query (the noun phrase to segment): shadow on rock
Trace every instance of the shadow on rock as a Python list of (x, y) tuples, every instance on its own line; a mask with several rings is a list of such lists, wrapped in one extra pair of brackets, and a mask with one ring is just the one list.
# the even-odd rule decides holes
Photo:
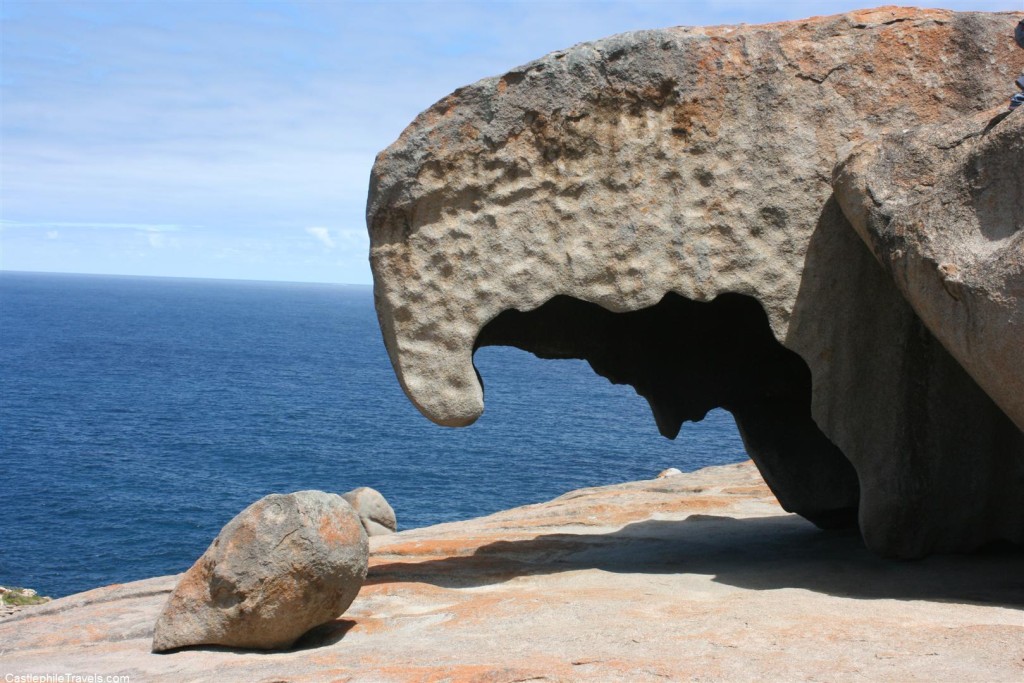
[(527, 540), (501, 541), (479, 547), (472, 555), (417, 562), (383, 564), (371, 568), (366, 583), (421, 582), (449, 588), (471, 587), (499, 583), (516, 577), (588, 569), (621, 573), (694, 574), (713, 576), (715, 582), (755, 590), (798, 588), (835, 596), (863, 599), (927, 600), (1024, 608), (1024, 547), (1006, 546), (971, 555), (934, 556), (918, 561), (885, 560), (869, 553), (856, 531), (821, 531), (794, 515), (739, 519), (724, 516), (694, 515), (682, 521), (647, 520), (608, 534), (550, 534)]
[(325, 624), (315, 627), (301, 637), (293, 646), (292, 650), (308, 650), (333, 645), (341, 641), (344, 637), (358, 622), (348, 619), (337, 619)]
[(348, 619), (336, 619), (329, 622), (313, 628), (299, 638), (291, 648), (272, 650), (253, 649), (208, 645), (202, 645), (188, 646), (162, 652), (156, 654), (167, 654), (182, 651), (196, 651), (219, 652), (253, 655), (272, 655), (306, 650), (310, 650), (333, 645), (341, 641), (347, 633), (356, 625), (356, 621)]

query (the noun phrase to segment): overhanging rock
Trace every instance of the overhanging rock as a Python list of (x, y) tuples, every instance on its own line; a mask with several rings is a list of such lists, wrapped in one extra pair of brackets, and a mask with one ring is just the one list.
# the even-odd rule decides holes
[[(374, 165), (367, 211), (378, 316), (396, 374), (411, 401), (435, 423), (469, 425), (483, 410), (483, 392), (471, 359), (479, 344), (510, 343), (546, 356), (586, 358), (601, 375), (633, 385), (651, 404), (663, 434), (718, 404), (733, 410), (751, 455), (784, 506), (824, 525), (842, 523), (856, 509), (866, 541), (877, 552), (904, 556), (972, 548), (994, 538), (1024, 539), (1020, 498), (1024, 449), (1022, 433), (930, 333), (851, 226), (832, 195), (832, 168), (856, 145), (895, 131), (943, 123), (1005, 104), (1014, 77), (1024, 68), (1024, 52), (1013, 43), (1013, 28), (1022, 15), (886, 8), (779, 25), (645, 30), (576, 46), (459, 90), (421, 114)], [(693, 342), (694, 337), (738, 342), (738, 335), (765, 340), (739, 352), (756, 354), (768, 366), (739, 373), (715, 344)], [(629, 334), (637, 325), (606, 316), (647, 316), (647, 337)], [(579, 330), (599, 331), (597, 343)]]

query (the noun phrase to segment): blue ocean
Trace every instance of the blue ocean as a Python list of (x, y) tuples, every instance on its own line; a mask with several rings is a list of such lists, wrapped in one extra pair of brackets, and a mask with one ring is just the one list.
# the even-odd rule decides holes
[(476, 424), (460, 430), (435, 426), (417, 412), (398, 387), (381, 339), (369, 286), (15, 273), (0, 273), (0, 475), (5, 503), (0, 530), (0, 585), (33, 587), (41, 594), (58, 597), (104, 585), (183, 571), (204, 551), (221, 527), (244, 507), (266, 494), (312, 488), (341, 493), (364, 484), (379, 489), (395, 508), (401, 530), (469, 518), (515, 506), (547, 500), (576, 488), (651, 478), (668, 466), (687, 471), (746, 459), (730, 414), (715, 410), (701, 423), (685, 425), (675, 442), (660, 438), (645, 401), (626, 386), (615, 386), (593, 373), (584, 361), (541, 360), (513, 348), (483, 348), (474, 358), (486, 388), (486, 412)]

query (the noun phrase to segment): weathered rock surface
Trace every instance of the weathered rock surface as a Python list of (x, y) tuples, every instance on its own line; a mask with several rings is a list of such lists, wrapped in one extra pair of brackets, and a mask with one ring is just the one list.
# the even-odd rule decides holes
[[(1022, 130), (1020, 115), (1003, 118), (1003, 107), (941, 124), (896, 132), (861, 145), (835, 170), (836, 197), (856, 230), (884, 267), (886, 275), (917, 314), (886, 320), (885, 307), (861, 302), (857, 320), (889, 338), (884, 342), (863, 340), (864, 350), (895, 371), (888, 387), (852, 373), (835, 377), (836, 385), (863, 386), (865, 403), (872, 392), (892, 392), (893, 379), (900, 384), (902, 420), (887, 420), (891, 438), (885, 451), (896, 457), (854, 459), (858, 451), (849, 449), (862, 482), (861, 527), (870, 546), (896, 554), (917, 555), (929, 549), (963, 551), (995, 537), (1024, 542), (1024, 442), (1024, 266)], [(859, 439), (855, 416), (832, 433), (840, 446)], [(849, 411), (848, 397), (836, 397), (830, 410)], [(911, 541), (897, 530), (917, 525), (919, 531)], [(921, 405), (929, 406), (930, 421), (919, 414)], [(895, 507), (887, 500), (897, 496), (903, 503)]]
[(355, 510), (368, 536), (386, 535), (397, 531), (397, 522), (394, 510), (381, 493), (370, 487), (360, 487), (342, 495), (342, 496)]
[(751, 457), (784, 507), (828, 528), (858, 519), (867, 544), (878, 553), (905, 556), (974, 548), (996, 537), (1024, 541), (1020, 504), (1024, 435), (928, 330), (859, 238), (833, 197), (832, 170), (854, 144), (926, 124), (939, 125), (1004, 104), (1013, 80), (1024, 64), (1012, 34), (1021, 13), (980, 14), (890, 7), (784, 24), (642, 31), (579, 45), (459, 90), (422, 113), (374, 165), (367, 212), (377, 307), (384, 338), (398, 378), (413, 403), (434, 422), (455, 427), (473, 422), (483, 410), (483, 390), (471, 360), (478, 346), (507, 343), (550, 358), (585, 358), (602, 376), (631, 385), (650, 402), (659, 430), (668, 437), (717, 405), (732, 411)]
[(367, 583), (343, 617), (311, 632), (293, 651), (265, 653), (213, 649), (184, 650), (168, 656), (149, 653), (152, 624), (178, 577), (164, 577), (73, 595), (0, 622), (0, 671), (21, 674), (80, 671), (131, 676), (131, 681), (454, 681), (801, 681), (1020, 681), (1024, 663), (1024, 556), (1018, 554), (936, 557), (913, 563), (886, 562), (867, 552), (854, 531), (820, 532), (800, 517), (784, 514), (750, 463), (666, 478), (572, 492), (552, 501), (473, 520), (370, 538), (373, 550)]
[(151, 650), (159, 652), (192, 645), (215, 645), (244, 648), (277, 649), (290, 647), (305, 631), (339, 617), (355, 598), (365, 579), (368, 563), (368, 540), (357, 515), (342, 497), (319, 491), (302, 491), (286, 495), (274, 494), (258, 500), (230, 521), (196, 563), (181, 577), (156, 621)]
[(836, 196), (847, 218), (889, 273), (926, 326), (1017, 425), (1024, 430), (1024, 111), (1004, 116), (978, 115), (954, 122), (904, 131), (861, 145), (836, 171)]

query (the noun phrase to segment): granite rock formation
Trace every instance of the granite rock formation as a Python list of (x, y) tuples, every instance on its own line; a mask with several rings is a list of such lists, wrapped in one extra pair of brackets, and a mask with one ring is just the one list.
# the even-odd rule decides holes
[(917, 128), (862, 145), (836, 169), (836, 197), (853, 227), (878, 258), (921, 320), (1020, 429), (1024, 429), (1024, 114), (1019, 112), (994, 118), (988, 113), (941, 125)]
[(197, 644), (259, 649), (287, 648), (310, 629), (340, 616), (356, 598), (366, 576), (369, 550), (366, 533), (351, 506), (339, 496), (318, 491), (302, 491), (286, 495), (274, 494), (258, 500), (230, 521), (196, 563), (180, 578), (156, 622), (151, 650), (159, 652)]
[(374, 163), (367, 210), (376, 303), (384, 338), (400, 383), (420, 412), (441, 425), (466, 426), (483, 411), (483, 388), (471, 360), (476, 347), (509, 343), (547, 358), (582, 358), (613, 382), (630, 384), (650, 403), (659, 431), (670, 437), (717, 405), (732, 411), (749, 453), (783, 506), (825, 527), (859, 522), (866, 543), (878, 553), (910, 557), (939, 551), (971, 549), (998, 537), (1024, 542), (1024, 522), (1019, 503), (1024, 472), (1024, 436), (992, 398), (935, 337), (853, 229), (833, 195), (832, 170), (857, 144), (923, 125), (939, 126), (1005, 104), (1008, 89), (1024, 62), (1012, 34), (1021, 13), (959, 13), (890, 7), (778, 25), (646, 30), (579, 45), (458, 90), (422, 113)]
[[(1024, 433), (1024, 233), (1021, 229), (1024, 218), (1024, 116), (987, 113), (899, 132), (862, 144), (835, 169), (835, 196), (858, 233), (916, 315), (900, 315), (907, 323), (890, 339), (904, 346), (902, 361), (890, 366), (903, 371), (901, 408), (908, 417), (891, 425), (890, 459), (875, 458), (858, 466), (863, 488), (861, 523), (867, 540), (875, 545), (895, 533), (894, 526), (912, 526), (928, 519), (930, 537), (899, 554), (919, 555), (926, 549), (967, 550), (989, 539), (1024, 540)], [(916, 417), (922, 404), (929, 406), (930, 421)], [(899, 495), (898, 510), (884, 499)]]
[(397, 532), (397, 522), (395, 512), (391, 506), (380, 492), (370, 487), (360, 487), (341, 495), (356, 512), (368, 536), (385, 535)]

